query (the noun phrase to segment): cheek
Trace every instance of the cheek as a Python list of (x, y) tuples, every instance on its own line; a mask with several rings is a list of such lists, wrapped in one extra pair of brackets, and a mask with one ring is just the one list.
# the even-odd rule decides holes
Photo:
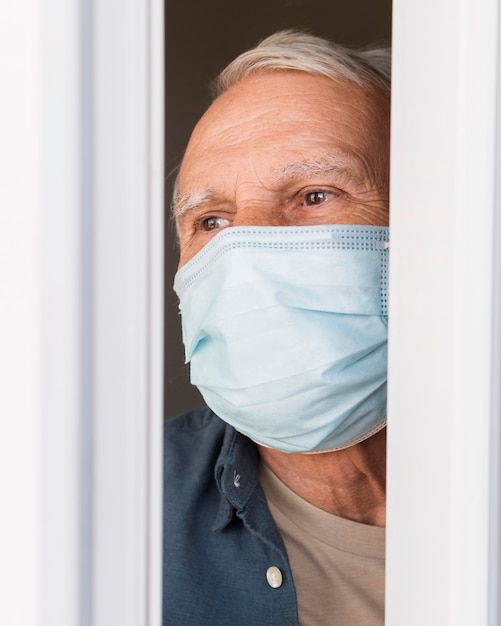
[(179, 253), (179, 260), (178, 269), (187, 262), (192, 255), (191, 252), (190, 238), (189, 238), (185, 229), (178, 225)]
[(180, 235), (180, 256), (179, 260), (178, 269), (185, 265), (188, 262), (203, 248), (206, 243), (208, 243), (209, 238), (205, 239), (195, 238), (192, 239), (188, 237), (183, 239)]
[(377, 204), (371, 205), (358, 205), (353, 208), (351, 222), (349, 223), (363, 225), (382, 226), (386, 227), (389, 223), (389, 211), (387, 207), (381, 203)]
[(184, 244), (181, 241), (178, 269), (187, 263), (197, 252), (192, 250), (192, 246)]

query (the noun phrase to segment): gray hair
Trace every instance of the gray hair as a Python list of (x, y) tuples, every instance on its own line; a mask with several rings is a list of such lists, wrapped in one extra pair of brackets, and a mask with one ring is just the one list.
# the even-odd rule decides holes
[(387, 46), (368, 49), (352, 49), (304, 32), (285, 30), (276, 33), (268, 37), (255, 47), (241, 54), (220, 73), (213, 85), (213, 94), (216, 98), (238, 82), (255, 73), (269, 71), (299, 71), (327, 77), (335, 81), (349, 82), (363, 88), (377, 87), (389, 96), (391, 81), (391, 51)]

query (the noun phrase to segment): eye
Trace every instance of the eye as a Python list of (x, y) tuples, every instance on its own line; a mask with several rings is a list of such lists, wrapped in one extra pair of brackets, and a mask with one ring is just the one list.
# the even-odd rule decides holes
[(312, 206), (319, 205), (325, 202), (328, 198), (328, 193), (323, 191), (312, 191), (305, 194), (304, 199), (304, 204), (307, 206)]
[(202, 231), (207, 232), (211, 232), (229, 225), (230, 221), (224, 218), (216, 216), (211, 216), (200, 219), (198, 222), (198, 226)]

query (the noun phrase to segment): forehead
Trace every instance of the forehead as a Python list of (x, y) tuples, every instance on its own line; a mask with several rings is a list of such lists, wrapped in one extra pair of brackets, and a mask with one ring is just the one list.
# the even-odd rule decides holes
[(215, 175), (224, 178), (235, 172), (236, 164), (243, 173), (244, 167), (256, 168), (256, 174), (266, 180), (280, 175), (284, 163), (310, 161), (316, 157), (342, 161), (351, 156), (362, 164), (370, 159), (370, 155), (378, 141), (378, 127), (381, 117), (382, 97), (353, 85), (334, 81), (328, 78), (299, 72), (286, 71), (261, 73), (248, 77), (225, 92), (211, 106), (194, 129), (183, 160), (180, 175), (180, 192), (190, 191), (195, 182), (204, 185), (213, 184)]

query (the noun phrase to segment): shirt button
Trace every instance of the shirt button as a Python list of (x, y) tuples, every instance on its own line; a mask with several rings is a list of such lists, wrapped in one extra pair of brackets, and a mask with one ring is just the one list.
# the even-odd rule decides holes
[(269, 584), (272, 588), (277, 588), (281, 587), (283, 579), (282, 578), (282, 574), (279, 568), (275, 566), (272, 566), (267, 569), (266, 576), (267, 580)]

